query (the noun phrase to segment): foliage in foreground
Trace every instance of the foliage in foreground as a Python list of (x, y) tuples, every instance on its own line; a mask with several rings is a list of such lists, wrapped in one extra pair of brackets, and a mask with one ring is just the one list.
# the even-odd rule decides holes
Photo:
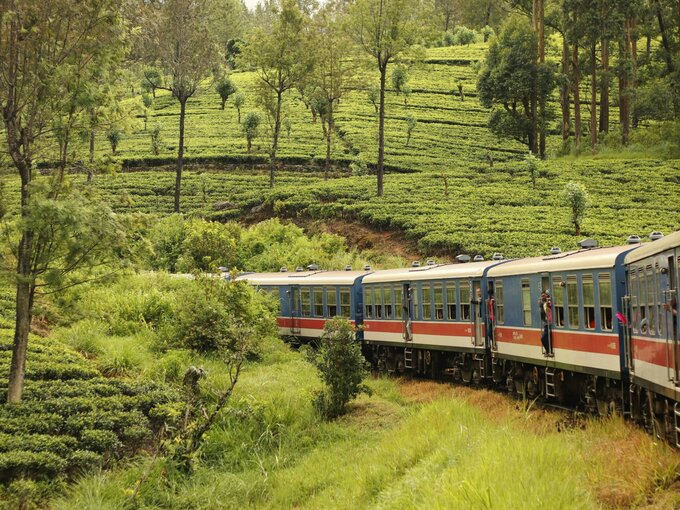
[(349, 321), (339, 318), (335, 318), (326, 322), (319, 346), (318, 352), (310, 351), (310, 360), (317, 369), (325, 387), (315, 395), (314, 406), (324, 419), (332, 419), (342, 415), (346, 412), (348, 403), (354, 399), (362, 393), (371, 394), (371, 389), (362, 382), (368, 374), (360, 343), (356, 339), (356, 330)]

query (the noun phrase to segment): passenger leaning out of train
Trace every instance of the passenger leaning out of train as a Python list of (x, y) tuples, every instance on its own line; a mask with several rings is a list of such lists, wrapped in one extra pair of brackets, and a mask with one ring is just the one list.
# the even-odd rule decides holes
[(541, 316), (541, 323), (542, 327), (541, 336), (541, 342), (547, 356), (553, 356), (552, 342), (551, 340), (550, 329), (553, 317), (552, 307), (552, 303), (549, 292), (544, 290), (541, 295), (541, 298), (538, 302)]
[(672, 317), (673, 331), (673, 339), (675, 339), (677, 334), (678, 322), (677, 323), (678, 317), (677, 301), (675, 296), (672, 296), (671, 300), (663, 305), (665, 310), (670, 312)]

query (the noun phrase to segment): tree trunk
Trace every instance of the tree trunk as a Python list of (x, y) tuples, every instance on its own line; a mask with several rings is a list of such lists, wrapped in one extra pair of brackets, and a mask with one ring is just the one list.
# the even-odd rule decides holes
[(634, 79), (634, 60), (632, 38), (633, 40), (634, 20), (628, 17), (625, 22), (625, 33), (624, 39), (620, 44), (620, 55), (623, 60), (622, 67), (619, 79), (619, 113), (621, 129), (622, 144), (628, 146), (630, 130), (631, 99), (630, 92), (630, 87)]
[(328, 122), (328, 126), (326, 134), (326, 155), (325, 166), (324, 179), (328, 181), (330, 171), (331, 161), (331, 138), (333, 126), (333, 103), (332, 99), (329, 103)]
[[(673, 54), (664, 17), (660, 0), (653, 0), (654, 2), (662, 43), (663, 51), (663, 55), (669, 75), (673, 78), (675, 71), (675, 64), (673, 60)], [(672, 78), (670, 82), (672, 87), (674, 111), (676, 118), (680, 116), (680, 91), (674, 79)]]
[(377, 196), (383, 196), (384, 178), (384, 132), (385, 110), (385, 93), (387, 66), (387, 62), (379, 62), (380, 72), (380, 87), (379, 110), (378, 151), (377, 172)]
[(569, 139), (571, 130), (570, 119), (570, 90), (569, 85), (570, 65), (570, 50), (566, 35), (563, 37), (562, 60), (562, 72), (563, 76), (561, 88), (562, 125), (562, 137), (565, 141)]
[(582, 136), (581, 110), (580, 97), (580, 71), (579, 54), (578, 41), (574, 41), (573, 48), (572, 61), (573, 77), (572, 90), (574, 98), (574, 115), (575, 147), (577, 150), (580, 148)]
[(604, 37), (601, 41), (601, 65), (602, 69), (601, 78), (600, 107), (599, 132), (609, 133), (609, 92), (610, 88), (609, 69), (609, 40)]
[(239, 125), (241, 122), (241, 115), (240, 108), (237, 108), (237, 118)]
[(225, 106), (226, 100), (225, 98), (221, 98), (221, 110), (225, 110)]
[(597, 144), (598, 136), (597, 109), (597, 72), (596, 49), (596, 43), (594, 40), (591, 45), (591, 97), (590, 112), (591, 116), (590, 123), (590, 128), (591, 146), (594, 150)]
[(270, 155), (270, 178), (269, 183), (270, 189), (274, 187), (275, 174), (276, 158), (281, 122), (282, 91), (279, 89), (277, 92), (277, 102), (275, 116), (275, 121), (272, 147)]
[(178, 158), (176, 172), (175, 194), (174, 199), (174, 212), (179, 214), (180, 210), (181, 184), (182, 173), (183, 167), (184, 145), (185, 116), (186, 110), (186, 103), (188, 98), (180, 98), (179, 139)]
[[(17, 268), (16, 317), (11, 363), (8, 384), (8, 403), (17, 403), (21, 401), (23, 392), (27, 346), (32, 316), (32, 293), (33, 285), (31, 281), (31, 263), (33, 252), (33, 242), (34, 234), (32, 230), (24, 227), (18, 249)], [(32, 180), (30, 163), (24, 162), (16, 163), (19, 168), (22, 183), (21, 190), (21, 215), (25, 218), (28, 214), (30, 195), (30, 185)]]
[[(637, 41), (638, 37), (637, 30), (637, 23), (634, 17), (631, 20), (629, 38), (630, 36), (631, 42), (632, 74), (630, 86), (634, 91), (636, 87), (636, 82), (638, 58), (638, 52)], [(632, 127), (637, 129), (639, 122), (638, 116), (635, 108), (631, 108), (632, 120)], [(632, 105), (632, 98), (629, 98), (629, 104)]]

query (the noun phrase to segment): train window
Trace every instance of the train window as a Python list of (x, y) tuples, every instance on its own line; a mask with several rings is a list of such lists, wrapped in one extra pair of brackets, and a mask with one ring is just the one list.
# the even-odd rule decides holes
[(656, 302), (656, 308), (655, 313), (658, 319), (658, 326), (657, 331), (659, 336), (663, 336), (665, 332), (665, 326), (663, 318), (664, 316), (663, 306), (662, 302), (663, 300), (662, 296), (658, 293), (661, 289), (661, 269), (658, 263), (655, 266), (655, 280), (656, 284), (655, 288)]
[(316, 286), (313, 290), (313, 295), (314, 317), (324, 317), (323, 294), (323, 289)]
[(337, 299), (336, 288), (334, 287), (328, 287), (326, 293), (327, 306), (328, 316), (330, 317), (334, 317), (338, 315)]
[(280, 288), (275, 286), (270, 288), (270, 293), (278, 300), (280, 296), (279, 289)]
[(532, 323), (532, 315), (531, 298), (530, 283), (528, 279), (522, 279), (521, 284), (522, 296), (523, 318), (523, 324), (526, 326), (530, 326)]
[(553, 277), (552, 282), (552, 291), (553, 317), (554, 325), (557, 327), (564, 327), (565, 312), (564, 305), (564, 298), (561, 277)]
[(412, 299), (413, 303), (413, 319), (416, 320), (419, 318), (419, 295), (417, 287), (414, 284), (411, 288)]
[(376, 286), (374, 289), (374, 317), (377, 319), (383, 319), (382, 306), (382, 287)]
[(585, 329), (595, 329), (595, 312), (594, 289), (594, 280), (592, 274), (583, 274), (582, 279), (583, 305), (584, 315), (584, 325)]
[(368, 286), (364, 288), (364, 297), (365, 319), (371, 319), (373, 316), (373, 292), (372, 288)]
[(340, 314), (342, 317), (349, 318), (351, 317), (351, 292), (350, 288), (342, 287), (340, 289)]
[(577, 276), (573, 275), (567, 277), (567, 285), (566, 283), (567, 293), (568, 319), (568, 327), (572, 329), (579, 329), (579, 311)]
[(447, 316), (448, 320), (457, 320), (457, 312), (456, 287), (455, 282), (448, 282), (446, 285), (447, 309)]
[(299, 288), (293, 287), (290, 290), (292, 303), (292, 310), (295, 314), (296, 313), (300, 311), (300, 292)]
[(443, 320), (444, 318), (443, 290), (442, 284), (434, 284), (434, 313), (435, 311), (434, 320)]
[(422, 320), (432, 320), (432, 299), (431, 292), (429, 284), (422, 284)]
[(599, 273), (598, 278), (599, 301), (600, 307), (600, 313), (601, 329), (609, 331), (613, 330), (613, 311), (612, 296), (611, 275), (606, 273)]
[(647, 266), (647, 293), (648, 315), (648, 333), (655, 336), (656, 330), (655, 295), (655, 282), (653, 269), (651, 265)]
[(384, 289), (384, 318), (389, 319), (393, 318), (393, 293), (392, 295), (393, 290), (391, 286), (386, 286)]
[(403, 315), (402, 292), (401, 285), (396, 285), (394, 289), (394, 310), (396, 319), (402, 319)]
[(496, 320), (497, 324), (504, 324), (504, 291), (503, 282), (500, 280), (495, 280), (495, 292), (496, 314)]
[(470, 287), (468, 284), (463, 283), (460, 287), (460, 320), (465, 321), (469, 321), (471, 317)]
[(641, 333), (646, 334), (648, 333), (647, 308), (647, 280), (644, 272), (644, 268), (638, 268), (638, 278), (639, 298), (638, 302), (639, 306), (639, 329)]
[(629, 276), (629, 292), (631, 305), (632, 321), (631, 319), (633, 331), (637, 333), (638, 331), (638, 300), (639, 292), (637, 275), (634, 269), (631, 269)]
[(310, 288), (301, 288), (301, 317), (311, 317), (311, 293)]

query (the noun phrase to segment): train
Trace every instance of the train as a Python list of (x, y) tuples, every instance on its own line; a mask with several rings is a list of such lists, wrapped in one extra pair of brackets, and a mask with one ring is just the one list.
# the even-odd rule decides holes
[(368, 265), (361, 270), (326, 271), (314, 266), (270, 273), (246, 273), (237, 277), (265, 292), (272, 293), (279, 301), (278, 333), (299, 342), (321, 338), (327, 321), (339, 315), (357, 326), (357, 341), (362, 343), (365, 357), (377, 371), (500, 387), (526, 398), (542, 398), (557, 405), (580, 407), (599, 414), (618, 413), (627, 415), (680, 448), (680, 330), (677, 317), (680, 282), (680, 231), (665, 236), (653, 231), (648, 242), (631, 235), (622, 246), (600, 247), (593, 239), (585, 239), (571, 252), (553, 248), (544, 256), (509, 260), (497, 253), (489, 260), (459, 254), (455, 263), (417, 262), (404, 269), (374, 270)]

